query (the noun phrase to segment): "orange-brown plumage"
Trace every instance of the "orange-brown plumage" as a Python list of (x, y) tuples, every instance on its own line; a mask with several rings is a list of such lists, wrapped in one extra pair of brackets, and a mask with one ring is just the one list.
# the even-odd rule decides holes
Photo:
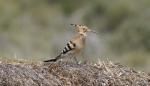
[(85, 36), (81, 34), (77, 34), (71, 41), (76, 44), (76, 47), (74, 52), (76, 53), (74, 54), (80, 54), (80, 53), (83, 49), (85, 47), (85, 43), (86, 37)]
[(85, 42), (87, 34), (87, 32), (95, 32), (93, 31), (86, 26), (84, 25), (70, 24), (74, 26), (75, 26), (76, 32), (77, 30), (77, 35), (70, 40), (72, 41), (69, 41), (65, 47), (59, 55), (53, 59), (44, 61), (45, 62), (53, 62), (57, 61), (57, 60), (62, 58), (67, 55), (69, 55), (73, 56), (76, 61), (76, 56), (80, 54), (81, 54), (82, 51), (85, 46)]

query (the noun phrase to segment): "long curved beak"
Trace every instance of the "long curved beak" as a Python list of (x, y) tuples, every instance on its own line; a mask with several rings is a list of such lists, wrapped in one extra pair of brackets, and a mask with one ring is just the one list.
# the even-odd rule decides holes
[(91, 32), (97, 34), (97, 32), (93, 30), (91, 30)]
[(94, 30), (89, 29), (91, 30), (88, 31), (96, 34), (98, 33)]

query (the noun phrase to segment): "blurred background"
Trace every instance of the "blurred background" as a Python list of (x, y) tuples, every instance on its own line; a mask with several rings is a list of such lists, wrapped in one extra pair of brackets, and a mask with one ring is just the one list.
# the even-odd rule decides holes
[(150, 0), (88, 0), (29, 0), (0, 0), (0, 57), (5, 59), (9, 58), (14, 59), (12, 58), (31, 60), (43, 60), (55, 57), (64, 47), (67, 42), (73, 37), (75, 32), (74, 28), (69, 23), (84, 24), (90, 28), (95, 30), (100, 34), (95, 34), (89, 33), (87, 39), (87, 45), (85, 53), (86, 57), (95, 62), (97, 59), (104, 60), (108, 59), (122, 64), (127, 66), (146, 71), (150, 71), (150, 37)]

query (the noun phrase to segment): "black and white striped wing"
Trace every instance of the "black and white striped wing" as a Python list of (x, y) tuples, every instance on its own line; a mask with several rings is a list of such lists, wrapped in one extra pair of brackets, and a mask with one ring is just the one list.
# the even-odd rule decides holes
[(46, 62), (53, 62), (57, 61), (57, 60), (62, 58), (64, 56), (69, 54), (74, 51), (75, 47), (76, 49), (76, 44), (71, 41), (70, 42), (69, 41), (65, 47), (58, 56), (53, 59), (43, 61)]
[(61, 52), (62, 55), (65, 55), (69, 53), (74, 50), (76, 46), (75, 43), (74, 44), (71, 40), (70, 43), (69, 41), (65, 47)]

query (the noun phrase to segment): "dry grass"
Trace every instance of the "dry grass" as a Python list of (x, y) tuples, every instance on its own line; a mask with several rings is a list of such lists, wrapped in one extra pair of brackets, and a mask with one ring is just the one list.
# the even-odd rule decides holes
[(32, 63), (20, 61), (11, 62), (5, 61), (0, 61), (0, 86), (150, 86), (150, 76), (146, 73), (142, 72), (138, 72), (134, 70), (123, 66), (119, 64), (115, 64), (111, 62), (102, 62), (100, 61), (96, 64), (77, 64), (66, 62), (60, 62), (45, 64), (41, 64), (40, 62)]

